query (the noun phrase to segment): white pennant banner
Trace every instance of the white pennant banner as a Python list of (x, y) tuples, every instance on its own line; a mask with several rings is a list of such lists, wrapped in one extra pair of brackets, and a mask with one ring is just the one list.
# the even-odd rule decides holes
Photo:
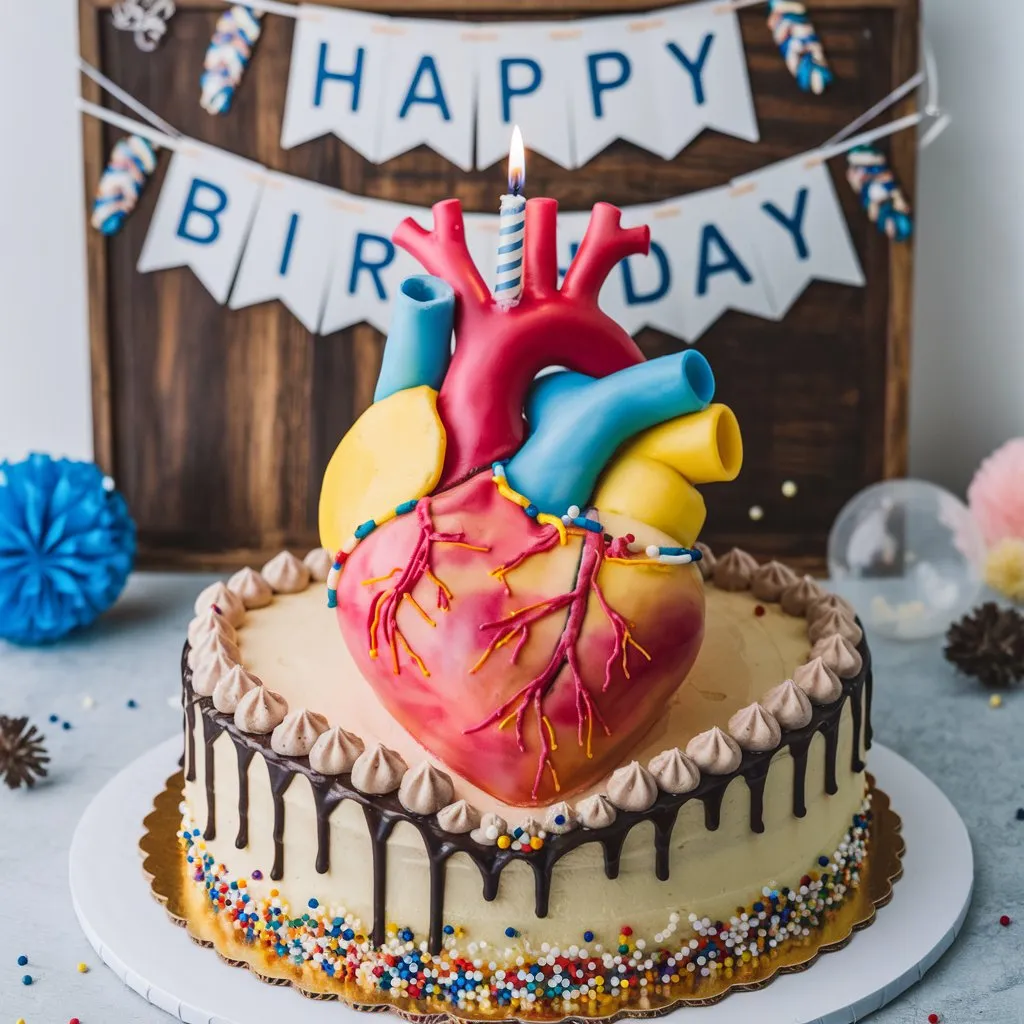
[(238, 309), (278, 298), (313, 333), (319, 329), (342, 217), (335, 190), (285, 175), (268, 173), (247, 246), (230, 299), (229, 308)]
[(858, 286), (866, 283), (827, 165), (805, 155), (772, 166), (735, 182), (738, 189), (749, 188), (752, 211), (746, 226), (758, 256), (758, 267), (774, 304), (776, 318), (781, 319), (812, 280), (816, 279)]
[(759, 136), (737, 13), (719, 0), (707, 0), (638, 17), (626, 15), (565, 22), (476, 23), (399, 18), (307, 5), (298, 8), (281, 142), (284, 149), (332, 132), (373, 162), (382, 162), (424, 144), (463, 169), (486, 168), (505, 156), (512, 124), (519, 123), (531, 148), (566, 168), (582, 166), (616, 139), (626, 140), (670, 160), (707, 127), (754, 142)]
[[(140, 272), (189, 265), (218, 301), (236, 309), (278, 298), (312, 332), (328, 335), (363, 321), (386, 333), (393, 298), (402, 279), (421, 270), (415, 260), (391, 241), (397, 225), (409, 215), (428, 229), (433, 217), (428, 209), (355, 196), (264, 169), (250, 162), (185, 139), (169, 169), (139, 262)], [(628, 257), (611, 272), (600, 293), (600, 306), (632, 335), (647, 325), (693, 343), (729, 308), (766, 319), (781, 319), (813, 279), (863, 286), (863, 275), (827, 166), (806, 154), (736, 180), (733, 184), (622, 211), (622, 226), (650, 225), (651, 255)], [(465, 214), (466, 245), (485, 280), (492, 281), (497, 260), (498, 220), (496, 214)], [(583, 239), (590, 212), (568, 212), (558, 215), (558, 267), (562, 277)]]
[(172, 158), (138, 264), (138, 270), (142, 273), (183, 266), (189, 267), (219, 303), (227, 302), (238, 264), (247, 241), (253, 213), (258, 203), (265, 174), (261, 166), (223, 151), (189, 140)]
[(333, 133), (371, 161), (377, 161), (380, 111), (383, 99), (387, 68), (390, 19), (348, 10), (304, 6), (296, 23), (281, 139), (281, 148), (288, 149), (321, 135)]

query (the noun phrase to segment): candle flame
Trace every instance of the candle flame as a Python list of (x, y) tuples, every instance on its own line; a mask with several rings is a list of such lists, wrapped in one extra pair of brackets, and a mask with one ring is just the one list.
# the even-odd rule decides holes
[(515, 124), (511, 137), (508, 167), (508, 184), (510, 192), (514, 195), (518, 195), (524, 189), (526, 180), (525, 155), (523, 140), (519, 126)]

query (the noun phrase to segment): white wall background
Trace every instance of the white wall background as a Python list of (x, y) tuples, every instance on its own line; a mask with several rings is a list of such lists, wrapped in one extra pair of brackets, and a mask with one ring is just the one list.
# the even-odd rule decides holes
[[(973, 0), (968, 19), (961, 0), (923, 0), (926, 26), (941, 67), (941, 99), (954, 121), (943, 137), (922, 155), (917, 195), (919, 229), (911, 413), (911, 471), (962, 492), (980, 458), (1006, 438), (1024, 433), (1024, 128), (1019, 112), (1024, 86), (1024, 64), (1013, 41), (1024, 35), (1024, 4), (1016, 0)], [(0, 0), (0, 389), (0, 457), (20, 457), (32, 448), (88, 458), (91, 449), (79, 121), (71, 103), (79, 85), (72, 61), (78, 49), (74, 0)]]

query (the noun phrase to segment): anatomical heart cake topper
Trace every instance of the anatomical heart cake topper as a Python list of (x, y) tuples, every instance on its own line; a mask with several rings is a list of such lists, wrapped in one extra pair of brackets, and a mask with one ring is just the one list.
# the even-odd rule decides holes
[(433, 275), (407, 279), (396, 305), (374, 402), (342, 440), (326, 470), (320, 504), (321, 541), (335, 555), (327, 591), (352, 656), (386, 708), (435, 758), (507, 804), (548, 803), (586, 788), (616, 768), (656, 720), (695, 662), (704, 632), (704, 597), (695, 544), (706, 514), (696, 485), (736, 478), (743, 457), (739, 428), (729, 408), (713, 403), (714, 378), (706, 359), (695, 349), (647, 361), (631, 337), (597, 307), (601, 285), (621, 258), (648, 251), (648, 228), (622, 229), (617, 208), (598, 203), (577, 254), (558, 288), (554, 200), (533, 198), (526, 203), (521, 298), (511, 309), (494, 299), (468, 252), (459, 201), (437, 203), (432, 232), (406, 220), (394, 236)]

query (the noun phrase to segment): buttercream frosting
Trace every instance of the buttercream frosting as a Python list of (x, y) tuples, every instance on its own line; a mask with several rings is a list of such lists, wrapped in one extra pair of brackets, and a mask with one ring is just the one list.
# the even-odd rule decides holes
[(195, 694), (202, 697), (211, 697), (217, 685), (237, 666), (236, 662), (222, 651), (218, 650), (201, 660), (193, 670), (192, 681), (192, 688)]
[(246, 609), (256, 609), (264, 607), (270, 604), (273, 598), (273, 592), (265, 579), (260, 574), (250, 567), (245, 567), (230, 577), (227, 583), (228, 589), (240, 598)]
[(557, 835), (564, 834), (578, 827), (578, 820), (576, 814), (564, 800), (550, 806), (544, 818), (543, 827), (547, 833)]
[(773, 560), (759, 566), (754, 572), (751, 581), (751, 589), (755, 597), (762, 601), (771, 602), (779, 601), (784, 590), (795, 583), (797, 579), (796, 575), (789, 567), (778, 561)]
[(728, 724), (729, 732), (742, 749), (754, 752), (768, 751), (777, 748), (781, 741), (781, 727), (775, 716), (760, 704), (755, 702), (739, 710), (730, 717)]
[(262, 679), (250, 673), (240, 665), (234, 665), (217, 683), (212, 692), (212, 698), (215, 709), (224, 714), (234, 714), (242, 697), (255, 688), (263, 685)]
[(733, 548), (717, 560), (713, 578), (715, 586), (725, 591), (739, 591), (749, 589), (753, 575), (759, 566), (756, 559), (748, 553), (738, 548)]
[(643, 811), (651, 807), (657, 798), (658, 792), (657, 784), (650, 772), (635, 760), (613, 772), (608, 781), (607, 787), (609, 799), (618, 809), (635, 812)]
[(838, 676), (821, 657), (814, 656), (806, 664), (794, 669), (793, 682), (805, 693), (812, 703), (821, 705), (833, 703), (842, 695), (842, 686)]
[(653, 757), (648, 764), (648, 769), (660, 788), (669, 794), (681, 794), (691, 791), (699, 784), (700, 772), (696, 763), (676, 746), (665, 750)]
[(403, 807), (410, 812), (423, 815), (434, 814), (453, 800), (454, 788), (451, 778), (428, 761), (422, 761), (403, 776), (398, 793), (398, 798)]
[(275, 593), (290, 594), (301, 592), (310, 584), (310, 569), (291, 552), (285, 550), (280, 552), (263, 566), (261, 574)]
[(594, 794), (580, 801), (576, 808), (577, 815), (582, 825), (587, 828), (596, 829), (608, 827), (615, 821), (617, 814), (616, 809), (607, 796), (600, 794)]
[(313, 745), (309, 753), (309, 763), (313, 770), (323, 775), (337, 775), (351, 771), (357, 759), (364, 751), (364, 743), (359, 737), (339, 727), (335, 726), (322, 733)]
[(187, 637), (189, 644), (194, 648), (211, 634), (222, 636), (233, 642), (237, 642), (237, 632), (224, 616), (211, 606), (204, 611), (198, 614), (189, 623)]
[(713, 577), (717, 560), (711, 548), (702, 542), (696, 542), (694, 545), (695, 549), (700, 551), (702, 557), (697, 563), (699, 569), (704, 580), (707, 580)]
[(805, 614), (810, 622), (828, 612), (838, 609), (844, 612), (851, 619), (856, 618), (856, 610), (850, 602), (836, 593), (828, 592), (823, 592), (820, 596), (809, 603)]
[(471, 831), (470, 837), (480, 845), (495, 846), (499, 836), (508, 833), (508, 823), (500, 816), (490, 811), (482, 815), (480, 826)]
[(398, 753), (385, 747), (379, 743), (375, 743), (356, 758), (351, 771), (353, 785), (362, 792), (372, 795), (382, 795), (390, 793), (397, 789), (407, 768), (406, 762)]
[(321, 547), (310, 550), (303, 559), (303, 563), (309, 571), (312, 579), (317, 582), (326, 582), (333, 563), (332, 555), (325, 548)]
[(783, 728), (790, 729), (804, 728), (810, 721), (813, 713), (810, 701), (806, 693), (791, 679), (787, 679), (770, 690), (763, 697), (761, 703), (776, 719)]
[(271, 747), (275, 752), (284, 756), (303, 757), (308, 755), (319, 737), (329, 729), (329, 722), (325, 716), (305, 709), (299, 709), (287, 714), (271, 735)]
[(812, 602), (823, 596), (825, 592), (813, 578), (805, 575), (784, 589), (780, 597), (780, 604), (782, 609), (786, 614), (796, 617), (803, 616)]
[(219, 581), (203, 589), (195, 601), (194, 610), (197, 616), (208, 610), (211, 606), (215, 606), (229, 623), (236, 628), (244, 622), (245, 608), (240, 598), (230, 591), (223, 581)]
[(863, 632), (859, 625), (842, 611), (838, 609), (834, 609), (810, 621), (808, 629), (808, 636), (812, 644), (835, 633), (844, 637), (854, 645), (859, 644), (863, 636)]
[(437, 813), (437, 823), (442, 830), (454, 834), (470, 833), (481, 824), (481, 818), (479, 812), (464, 799), (460, 799), (440, 809)]
[(197, 646), (191, 647), (188, 653), (188, 664), (194, 670), (205, 660), (216, 655), (221, 654), (232, 662), (240, 661), (240, 652), (237, 643), (215, 632), (203, 638)]
[(283, 720), (288, 711), (287, 702), (282, 696), (263, 685), (258, 686), (241, 696), (234, 713), (234, 721), (237, 728), (244, 733), (259, 735), (271, 733)]
[(740, 749), (736, 741), (717, 726), (696, 735), (689, 740), (685, 752), (703, 772), (713, 775), (727, 774), (739, 767), (742, 757)]
[(836, 633), (816, 641), (811, 650), (811, 658), (819, 658), (835, 672), (840, 678), (851, 678), (856, 676), (862, 668), (862, 659), (860, 654), (847, 638)]

